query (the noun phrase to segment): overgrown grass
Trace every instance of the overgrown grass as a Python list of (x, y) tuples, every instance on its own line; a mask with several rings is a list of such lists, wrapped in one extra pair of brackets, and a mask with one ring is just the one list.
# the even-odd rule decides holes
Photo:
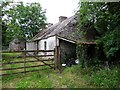
[(25, 74), (15, 75), (14, 76), (12, 75), (4, 77), (3, 78), (3, 85), (2, 83), (3, 88), (50, 88), (51, 87), (51, 83), (48, 79), (47, 81), (48, 77), (45, 72), (40, 71), (42, 72), (34, 72)]
[[(100, 69), (92, 68), (94, 67), (88, 68), (81, 68), (81, 66), (79, 65), (73, 65), (72, 67), (68, 67), (64, 68), (63, 72), (61, 73), (57, 70), (49, 69), (45, 70), (41, 70), (37, 72), (33, 72), (24, 74), (12, 75), (2, 77), (2, 87), (5, 88), (102, 88), (100, 87), (107, 88), (112, 88), (119, 87), (120, 89), (120, 82), (119, 84), (120, 78), (120, 69), (116, 67), (114, 67), (109, 70), (98, 68)], [(7, 66), (10, 67), (16, 67), (19, 65), (10, 65), (12, 66)], [(39, 63), (33, 63), (31, 64), (27, 64), (30, 65), (35, 65)], [(20, 59), (15, 59), (15, 61), (18, 61), (23, 59), (18, 58)], [(5, 73), (11, 73), (11, 71), (7, 72)], [(34, 70), (32, 67), (30, 70)], [(41, 68), (45, 68), (47, 67), (43, 67)], [(9, 58), (4, 58), (7, 59), (8, 59)], [(38, 69), (40, 68), (35, 68)], [(5, 60), (7, 61), (9, 60)]]
[(107, 70), (100, 70), (95, 72), (93, 71), (89, 71), (93, 69), (82, 69), (78, 66), (71, 66), (73, 67), (69, 67), (65, 68), (63, 72), (61, 74), (59, 71), (51, 70), (43, 70), (38, 72), (34, 72), (25, 74), (15, 75), (7, 76), (3, 77), (3, 87), (13, 88), (102, 88), (116, 88), (120, 87), (119, 78), (119, 74), (118, 69), (115, 68), (109, 71)]
[(63, 73), (58, 72), (60, 71), (52, 70), (44, 70), (37, 72), (28, 73), (24, 74), (16, 75), (7, 76), (3, 77), (3, 85), (2, 83), (3, 88), (80, 88), (84, 87), (82, 88), (93, 87), (89, 85), (88, 85), (86, 81), (81, 78), (80, 76), (76, 76), (74, 72), (73, 74), (70, 69), (72, 68), (72, 67), (70, 68), (66, 68), (64, 72), (63, 70)]
[(16, 57), (18, 57), (22, 54), (20, 53), (2, 53), (2, 62), (8, 62), (16, 58), (19, 59)]
[(78, 77), (80, 74), (82, 78), (90, 84), (88, 85), (91, 85), (102, 88), (120, 88), (120, 68), (118, 67), (113, 67), (109, 70), (108, 70), (104, 68), (98, 70), (94, 70), (96, 69), (92, 67), (90, 68), (82, 68), (78, 65), (79, 66), (74, 66), (71, 70), (71, 72), (75, 73)]
[(89, 77), (90, 79), (90, 83), (97, 86), (111, 88), (116, 88), (120, 87), (120, 82), (119, 84), (120, 80), (119, 77), (120, 79), (119, 74), (120, 76), (119, 71), (117, 68), (114, 68), (109, 71), (107, 70), (102, 70), (92, 73), (93, 74)]
[(2, 57), (5, 59), (6, 58), (13, 57), (15, 57), (22, 54), (20, 53), (2, 53)]
[[(3, 56), (2, 63), (7, 63), (16, 62), (20, 62), (18, 61), (22, 62), (21, 61), (23, 62), (24, 60), (24, 58), (18, 56), (21, 56), (21, 53), (4, 53)], [(19, 63), (15, 64), (10, 64), (4, 65), (2, 66), (3, 70), (5, 68), (13, 68), (24, 67), (24, 64), (25, 63)], [(25, 65), (26, 66), (31, 66), (42, 65), (43, 63), (41, 62), (27, 62)], [(41, 67), (27, 68), (26, 69), (27, 71), (32, 70), (36, 70), (48, 68), (48, 66), (46, 67), (47, 66), (42, 67), (42, 66)], [(6, 72), (7, 74), (10, 73), (8, 74), (16, 72), (20, 72), (24, 70), (24, 68), (23, 69), (19, 69), (15, 70), (4, 71), (4, 75)], [(28, 58), (30, 57), (26, 58), (26, 61), (31, 61), (35, 60), (36, 61), (36, 59), (34, 58)], [(44, 61), (48, 64), (52, 64), (54, 62), (51, 61), (47, 62), (49, 61)]]
[[(62, 73), (61, 73), (57, 70), (50, 69), (44, 70), (40, 70), (39, 72), (35, 72), (23, 74), (14, 75), (4, 76), (2, 79), (3, 82), (2, 85), (3, 88), (66, 88), (83, 87), (91, 87), (89, 86), (88, 86), (86, 82), (79, 77), (75, 76), (75, 73), (73, 73), (69, 70), (73, 68), (66, 68), (64, 72)], [(5, 56), (3, 57), (5, 62), (10, 62), (9, 58), (12, 62), (17, 61), (23, 61), (23, 59), (22, 58), (12, 58), (12, 59), (9, 57), (13, 57), (13, 56), (9, 54), (10, 55), (4, 54)], [(13, 64), (11, 65), (3, 66), (3, 68), (7, 68), (11, 67), (12, 68), (16, 68), (20, 66), (20, 67), (24, 65), (20, 64)], [(39, 62), (37, 63), (31, 63), (25, 64), (28, 66), (32, 66), (40, 64)], [(31, 70), (43, 68), (47, 68), (46, 66), (44, 67), (32, 68), (28, 69)], [(10, 70), (12, 71), (8, 71), (4, 73), (10, 73), (15, 71)], [(27, 60), (31, 60), (32, 59), (33, 61), (33, 58), (27, 58)], [(18, 70), (16, 71), (20, 71), (22, 70)], [(77, 80), (81, 79), (80, 80), (80, 81)], [(47, 62), (50, 63), (52, 62)], [(17, 56), (13, 55), (15, 56), (15, 57)]]

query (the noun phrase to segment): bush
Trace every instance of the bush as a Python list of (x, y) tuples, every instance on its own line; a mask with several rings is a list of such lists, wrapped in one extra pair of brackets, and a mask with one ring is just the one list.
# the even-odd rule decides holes
[(73, 73), (77, 75), (78, 77), (81, 76), (82, 76), (83, 79), (88, 82), (89, 85), (97, 86), (97, 87), (112, 88), (119, 88), (120, 86), (120, 82), (119, 84), (120, 78), (120, 71), (119, 67), (114, 67), (116, 66), (112, 67), (110, 68), (112, 69), (108, 70), (104, 68), (99, 68), (98, 70), (98, 67), (81, 68), (81, 67), (80, 65), (76, 65), (74, 66), (70, 67), (72, 68), (67, 69), (67, 72)]
[(103, 69), (96, 72), (93, 72), (89, 78), (90, 79), (89, 82), (90, 80), (90, 84), (92, 84), (96, 86), (103, 87), (112, 88), (119, 87), (119, 69), (117, 68), (115, 68), (111, 70), (107, 70)]

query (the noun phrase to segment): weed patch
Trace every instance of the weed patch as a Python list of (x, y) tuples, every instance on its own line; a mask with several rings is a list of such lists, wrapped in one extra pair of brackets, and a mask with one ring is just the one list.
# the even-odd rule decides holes
[(107, 70), (101, 70), (97, 72), (92, 74), (90, 78), (90, 83), (95, 85), (98, 86), (102, 87), (113, 88), (118, 87), (119, 81), (118, 72), (119, 74), (118, 69), (113, 69), (109, 71)]

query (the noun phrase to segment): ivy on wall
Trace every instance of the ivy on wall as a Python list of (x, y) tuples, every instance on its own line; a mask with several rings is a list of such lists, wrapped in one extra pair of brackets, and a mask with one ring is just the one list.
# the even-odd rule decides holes
[(79, 44), (80, 45), (77, 45), (76, 49), (77, 55), (77, 59), (78, 57), (81, 67), (85, 68), (83, 67), (87, 66), (87, 46), (85, 45)]
[[(94, 40), (97, 44), (96, 51), (97, 54), (95, 55), (97, 60), (99, 61), (95, 60), (97, 64), (100, 62), (104, 63), (108, 61), (110, 66), (112, 63), (116, 65), (117, 63), (119, 66), (120, 62), (120, 23), (120, 2), (88, 2), (81, 2), (80, 8), (78, 13), (79, 15), (78, 30), (81, 34), (81, 32), (83, 28), (87, 28), (91, 30), (92, 32), (95, 29), (97, 31), (97, 37), (94, 38)], [(83, 49), (84, 50), (86, 49), (78, 45), (78, 47)], [(80, 53), (82, 54), (83, 51), (81, 49), (81, 51), (76, 54)], [(92, 26), (94, 29), (90, 29)], [(81, 59), (81, 55), (78, 57)], [(85, 32), (84, 32), (85, 34), (87, 33)], [(77, 51), (79, 51), (78, 49)]]

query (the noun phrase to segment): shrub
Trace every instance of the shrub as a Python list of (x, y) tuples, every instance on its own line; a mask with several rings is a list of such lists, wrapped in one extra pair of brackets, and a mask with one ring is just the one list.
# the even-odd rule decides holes
[(119, 70), (117, 69), (113, 69), (109, 71), (110, 70), (101, 69), (103, 70), (100, 70), (96, 72), (92, 73), (92, 75), (90, 77), (90, 84), (96, 85), (97, 86), (110, 88), (114, 88), (119, 86), (119, 76), (118, 78)]

